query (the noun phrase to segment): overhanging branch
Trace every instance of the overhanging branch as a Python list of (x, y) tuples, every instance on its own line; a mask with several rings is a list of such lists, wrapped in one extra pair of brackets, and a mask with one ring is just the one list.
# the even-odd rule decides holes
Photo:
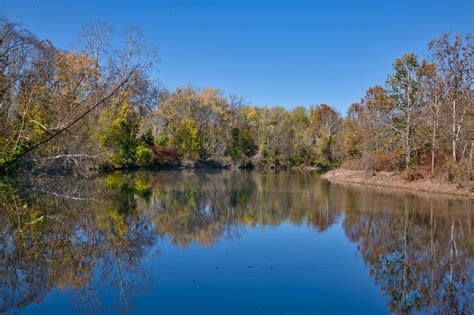
[(0, 173), (4, 172), (7, 167), (15, 163), (20, 160), (28, 154), (42, 145), (45, 144), (61, 134), (78, 122), (95, 109), (104, 103), (119, 91), (119, 89), (125, 85), (128, 81), (132, 75), (138, 68), (136, 65), (124, 80), (120, 84), (116, 86), (110, 94), (103, 98), (71, 122), (63, 128), (59, 130), (45, 139), (36, 144), (29, 148), (24, 152), (9, 160), (0, 165)]

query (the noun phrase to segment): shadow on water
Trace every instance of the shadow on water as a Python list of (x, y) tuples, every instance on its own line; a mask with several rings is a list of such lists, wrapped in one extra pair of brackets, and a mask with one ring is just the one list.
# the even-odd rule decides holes
[(335, 224), (341, 224), (347, 239), (355, 243), (371, 277), (388, 301), (387, 310), (397, 313), (423, 312), (446, 313), (472, 313), (474, 309), (474, 279), (473, 211), (472, 200), (431, 195), (417, 195), (369, 187), (334, 184), (321, 180), (317, 174), (283, 172), (275, 174), (252, 172), (205, 172), (168, 171), (158, 172), (116, 173), (92, 179), (46, 178), (30, 181), (0, 180), (0, 312), (18, 312), (30, 305), (42, 303), (46, 295), (58, 289), (70, 293), (76, 309), (82, 312), (101, 311), (103, 295), (112, 296), (118, 312), (131, 310), (131, 300), (152, 285), (155, 280), (141, 263), (146, 257), (158, 254), (157, 240), (167, 238), (175, 245), (185, 248), (193, 244), (210, 247), (220, 240), (237, 238), (244, 227), (267, 226), (277, 227), (286, 221), (298, 226), (308, 226), (322, 234)]

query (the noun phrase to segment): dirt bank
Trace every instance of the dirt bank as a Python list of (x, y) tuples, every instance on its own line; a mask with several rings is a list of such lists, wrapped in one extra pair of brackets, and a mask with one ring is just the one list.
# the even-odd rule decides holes
[(360, 171), (344, 169), (335, 169), (321, 176), (330, 181), (352, 183), (364, 185), (368, 185), (401, 189), (413, 191), (428, 192), (459, 195), (474, 198), (474, 192), (471, 192), (469, 187), (459, 187), (459, 185), (442, 181), (437, 179), (422, 179), (414, 181), (407, 181), (401, 176), (391, 172), (376, 172)]

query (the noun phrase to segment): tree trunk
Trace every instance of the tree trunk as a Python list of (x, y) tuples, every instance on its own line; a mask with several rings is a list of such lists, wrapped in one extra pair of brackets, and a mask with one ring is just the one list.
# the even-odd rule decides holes
[(411, 116), (409, 112), (407, 114), (407, 121), (405, 137), (405, 141), (406, 157), (406, 169), (408, 169), (411, 161), (411, 145), (410, 141), (411, 135)]
[(458, 158), (461, 162), (464, 158), (466, 150), (468, 146), (468, 145), (469, 144), (465, 143), (462, 151), (460, 156)]
[(377, 135), (378, 133), (376, 129), (376, 122), (374, 117), (372, 115), (372, 123), (374, 139), (375, 151), (377, 153), (379, 152), (378, 147), (378, 139)]
[(452, 126), (452, 157), (454, 162), (456, 162), (457, 161), (456, 156), (456, 151), (457, 139), (456, 134), (457, 136), (456, 129), (456, 100), (453, 101), (453, 106), (452, 119), (453, 117)]
[(409, 137), (407, 134), (405, 142), (406, 150), (406, 169), (408, 169), (411, 161), (411, 148), (410, 144)]

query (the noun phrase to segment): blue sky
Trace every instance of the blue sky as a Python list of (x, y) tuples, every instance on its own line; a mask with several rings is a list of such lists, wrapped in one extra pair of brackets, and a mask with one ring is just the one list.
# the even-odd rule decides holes
[(50, 39), (58, 48), (69, 49), (78, 48), (78, 35), (83, 24), (103, 20), (119, 31), (131, 25), (141, 28), (147, 42), (159, 48), (161, 61), (157, 77), (168, 88), (189, 84), (197, 87), (212, 86), (222, 89), (226, 94), (239, 94), (255, 105), (281, 106), (288, 107), (325, 103), (332, 105), (343, 113), (351, 103), (359, 100), (369, 86), (384, 83), (395, 58), (407, 52), (426, 55), (428, 41), (444, 32), (468, 33), (474, 29), (474, 1), (401, 0), (397, 1), (370, 0), (352, 1), (206, 1), (202, 0), (186, 1), (110, 1), (100, 0), (94, 1), (0, 0), (0, 11), (10, 19), (22, 24), (40, 37)]

